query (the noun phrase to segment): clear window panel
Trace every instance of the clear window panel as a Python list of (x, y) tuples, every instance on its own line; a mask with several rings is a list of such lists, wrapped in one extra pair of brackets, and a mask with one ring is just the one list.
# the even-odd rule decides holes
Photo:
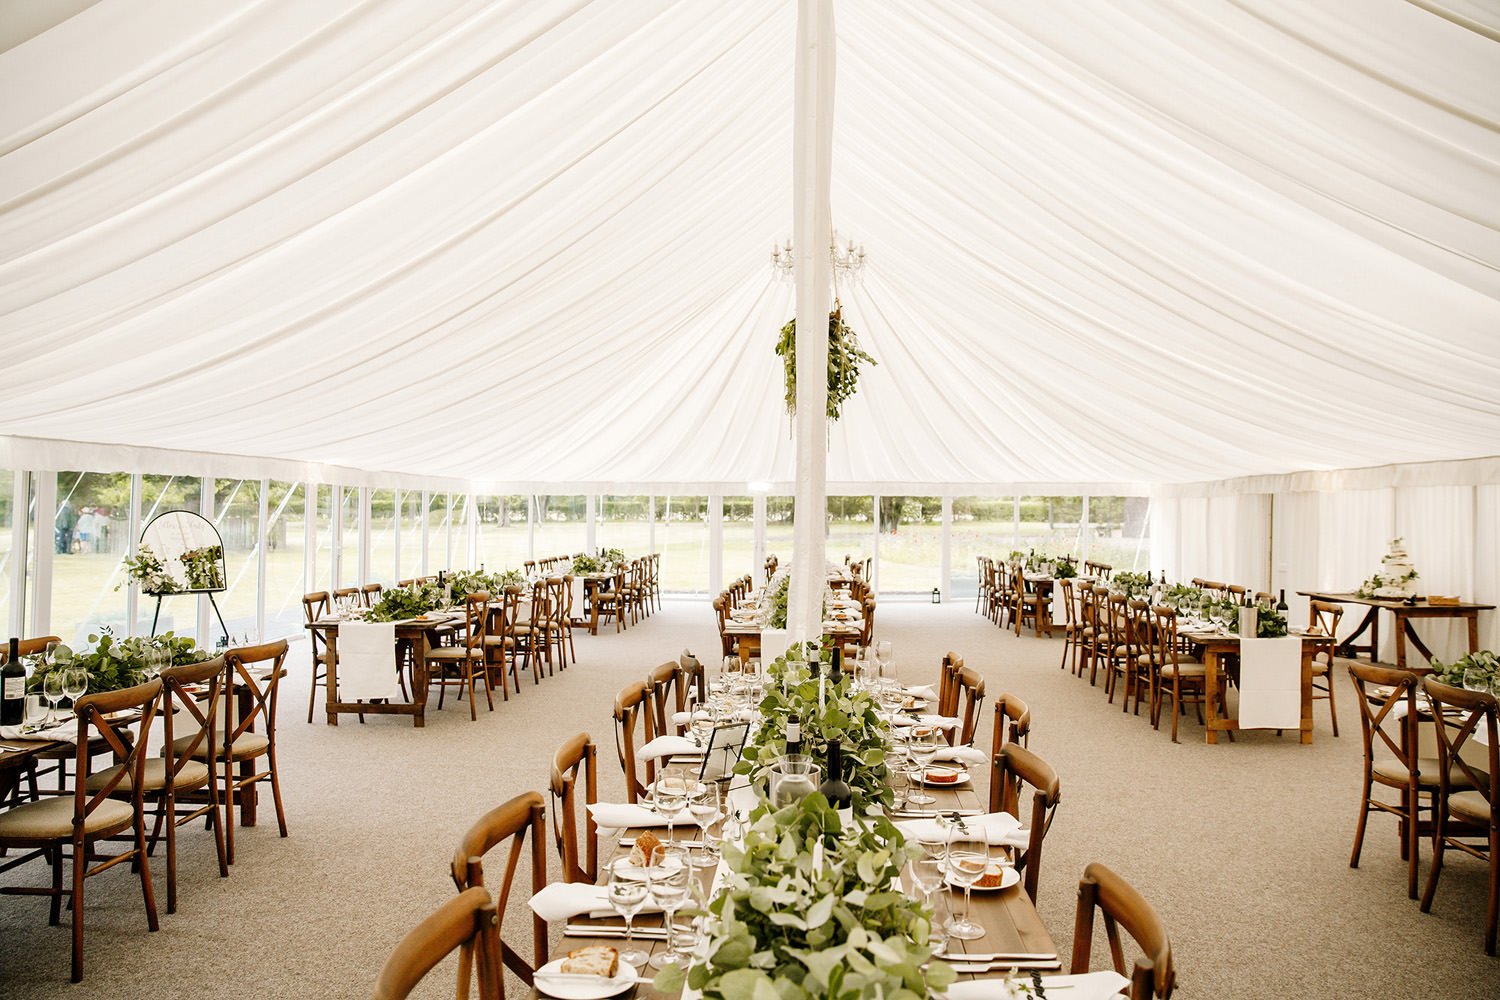
[[(142, 529), (155, 517), (170, 510), (187, 510), (198, 514), (201, 510), (202, 484), (200, 478), (162, 475), (142, 475), (140, 522)], [(162, 600), (155, 633), (172, 632), (197, 638), (197, 596), (168, 596)], [(157, 606), (156, 598), (141, 593), (138, 605), (138, 618), (135, 634), (150, 635)], [(128, 540), (124, 536), (128, 531), (128, 520), (119, 528), (120, 545), (128, 547)], [(58, 612), (54, 603), (54, 623)], [(61, 480), (58, 487), (61, 495)]]
[(708, 496), (658, 496), (656, 502), (657, 529), (656, 534), (658, 547), (662, 554), (661, 581), (663, 591), (693, 594), (706, 594), (708, 589), (709, 559)]
[(836, 563), (843, 563), (846, 557), (852, 562), (872, 555), (875, 524), (873, 513), (873, 496), (828, 496), (829, 527), (826, 544), (828, 559)]
[(370, 557), (368, 582), (379, 583), (386, 587), (394, 586), (396, 578), (396, 491), (389, 489), (372, 489), (370, 508)]
[[(795, 498), (791, 496), (766, 496), (765, 557), (777, 556), (779, 568), (789, 568), (791, 563), (795, 532)], [(754, 568), (753, 575), (758, 582), (764, 579), (764, 565)], [(834, 556), (833, 551), (829, 549), (829, 558), (838, 561), (842, 556)]]
[(763, 575), (762, 570), (754, 566), (754, 502), (751, 496), (723, 496), (722, 501), (722, 568), (723, 582), (726, 586), (734, 580), (747, 574), (758, 580)]
[(976, 596), (978, 587), (978, 559), (981, 555), (1002, 561), (1015, 547), (1014, 517), (1014, 497), (954, 497), (951, 535), (951, 592), (955, 597)]
[(451, 495), (452, 514), (448, 536), (448, 563), (450, 567), (460, 570), (476, 568), (469, 565), (467, 543), (467, 522), (469, 498), (466, 494), (456, 494)]
[(1118, 571), (1142, 572), (1148, 569), (1150, 560), (1149, 497), (1108, 497), (1090, 496), (1089, 555), (1092, 560), (1108, 564)]
[(529, 499), (528, 495), (485, 495), (476, 497), (477, 512), (480, 519), (478, 529), (478, 558), (485, 570), (492, 573), (510, 569), (521, 570), (528, 557), (530, 540)]
[(600, 498), (600, 509), (596, 523), (596, 538), (601, 548), (617, 548), (623, 551), (627, 558), (635, 558), (648, 553), (650, 549), (650, 495), (605, 495)]
[(12, 554), (12, 529), (15, 515), (14, 502), (14, 474), (9, 470), (0, 469), (0, 623), (9, 623), (11, 610), (10, 569)]
[(941, 584), (941, 498), (926, 496), (881, 496), (879, 514), (881, 534), (878, 573), (879, 589), (882, 594), (907, 593), (927, 593)]
[(86, 636), (106, 627), (122, 638), (128, 633), (127, 590), (119, 585), (128, 581), (123, 568), (126, 515), (130, 501), (130, 474), (66, 471), (57, 473), (57, 507), (53, 515), (54, 558), (51, 603), (51, 630), (76, 649), (87, 645)]
[[(254, 635), (257, 630), (257, 601), (258, 521), (260, 481), (215, 479), (213, 520), (221, 535), (226, 558), (227, 590), (214, 598), (233, 644), (238, 644), (245, 635)], [(211, 619), (210, 636), (216, 639), (220, 635), (218, 619)], [(208, 639), (200, 639), (201, 644), (210, 644)]]
[(535, 532), (535, 551), (538, 559), (573, 555), (584, 550), (587, 543), (587, 516), (586, 497), (581, 495), (538, 495), (536, 499), (538, 516)]
[(441, 571), (446, 571), (450, 569), (448, 553), (451, 516), (450, 505), (451, 495), (446, 493), (434, 493), (429, 498), (427, 514), (429, 536), (428, 547), (428, 575), (435, 576)]
[(339, 588), (359, 585), (359, 489), (354, 487), (344, 487), (342, 491), (341, 508), (341, 524), (338, 584)]
[(319, 485), (316, 489), (315, 520), (316, 544), (313, 579), (313, 591), (330, 592), (334, 587), (332, 576), (333, 514), (333, 487), (329, 485)]
[(1082, 548), (1082, 496), (1022, 496), (1020, 500), (1020, 534), (1015, 548), (1023, 552), (1055, 557), (1065, 555), (1081, 558)]
[(272, 480), (269, 485), (266, 543), (266, 638), (292, 638), (304, 635), (301, 598), (304, 593), (305, 509), (306, 490), (303, 484)]
[(397, 491), (400, 532), (400, 550), (396, 576), (397, 580), (415, 578), (422, 575), (422, 492), (417, 490)]

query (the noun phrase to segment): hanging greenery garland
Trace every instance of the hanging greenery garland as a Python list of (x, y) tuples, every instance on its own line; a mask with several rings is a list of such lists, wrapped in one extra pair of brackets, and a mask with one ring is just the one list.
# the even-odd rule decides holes
[[(829, 333), (827, 418), (834, 421), (839, 419), (842, 404), (856, 393), (861, 363), (867, 362), (872, 365), (878, 364), (874, 358), (860, 348), (855, 331), (841, 320), (841, 306), (837, 306), (829, 315)], [(796, 360), (795, 341), (796, 321), (794, 317), (781, 330), (776, 352), (784, 360), (785, 404), (790, 415), (796, 415)]]

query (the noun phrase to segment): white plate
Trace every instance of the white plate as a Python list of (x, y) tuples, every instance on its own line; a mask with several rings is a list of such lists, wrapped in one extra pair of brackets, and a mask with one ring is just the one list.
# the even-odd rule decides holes
[[(974, 885), (971, 891), (980, 892), (999, 891), (1017, 884), (1020, 880), (1019, 871), (1013, 867), (1007, 866), (1004, 870), (1000, 886), (986, 886)], [(951, 874), (945, 872), (945, 882), (951, 888), (962, 891), (964, 887), (951, 879)], [(989, 870), (992, 874), (995, 868), (993, 862)]]
[[(575, 978), (562, 973), (561, 965), (564, 959), (558, 959), (544, 965), (533, 974), (539, 993), (564, 1000), (603, 1000), (631, 988), (637, 975), (637, 969), (622, 960), (618, 963), (617, 976), (610, 980), (600, 977), (595, 979)], [(564, 974), (564, 978), (555, 979), (546, 978), (546, 973)]]
[(971, 776), (966, 772), (961, 772), (955, 781), (933, 781), (926, 778), (927, 771), (936, 768), (949, 766), (944, 764), (935, 764), (924, 770), (921, 783), (927, 787), (934, 788), (953, 788), (967, 786), (971, 781)]

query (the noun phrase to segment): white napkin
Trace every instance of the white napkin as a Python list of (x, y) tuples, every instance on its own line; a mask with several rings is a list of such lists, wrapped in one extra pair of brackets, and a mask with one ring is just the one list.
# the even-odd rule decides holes
[[(962, 817), (962, 821), (971, 833), (982, 831), (991, 846), (1025, 847), (1029, 840), (1029, 830), (1021, 827), (1019, 821), (1009, 813), (1001, 812), (986, 815)], [(897, 821), (896, 826), (908, 839), (927, 840), (939, 840), (946, 839), (950, 825), (945, 822), (941, 824), (935, 819)]]
[(961, 720), (956, 718), (929, 714), (914, 717), (900, 715), (896, 716), (892, 723), (897, 727), (911, 727), (919, 724), (935, 726), (940, 729), (953, 729), (961, 726)]
[(1261, 728), (1299, 729), (1301, 713), (1301, 662), (1302, 640), (1295, 636), (1260, 639), (1243, 639), (1240, 643), (1239, 724), (1242, 729)]
[[(1068, 1000), (1108, 1000), (1123, 995), (1121, 991), (1129, 987), (1130, 981), (1111, 969), (1083, 974), (1042, 976), (1043, 989), (1050, 991), (1054, 987), (1068, 987), (1066, 994), (1059, 992), (1059, 996), (1067, 995)], [(958, 981), (948, 987), (947, 996), (952, 1000), (1019, 1000), (1029, 993), (1008, 993), (1003, 990), (1001, 981), (991, 978)], [(1030, 984), (1029, 974), (1024, 981)]]
[(339, 700), (350, 701), (384, 699), (394, 700), (401, 699), (395, 655), (395, 623), (360, 623), (348, 622), (340, 626), (337, 641), (337, 675)]
[(642, 763), (652, 760), (679, 755), (702, 755), (702, 748), (688, 738), (669, 734), (655, 738), (636, 751), (637, 761)]
[[(644, 805), (631, 803), (601, 803), (588, 804), (587, 808), (600, 828), (619, 830), (632, 827), (664, 827), (668, 825), (666, 817)], [(678, 821), (687, 820), (685, 811)]]
[(931, 685), (922, 685), (924, 686), (908, 687), (902, 688), (902, 693), (907, 697), (922, 699), (932, 702), (936, 702), (938, 697), (936, 692)]
[[(574, 883), (550, 883), (530, 898), (529, 903), (534, 912), (548, 922), (562, 920), (583, 914), (593, 917), (615, 916), (618, 912), (609, 903), (607, 886), (578, 882)], [(660, 912), (660, 906), (648, 900), (639, 912)]]
[(984, 765), (990, 762), (990, 758), (985, 752), (972, 747), (964, 746), (943, 746), (939, 748), (933, 760), (940, 761), (954, 761), (974, 765)]
[(23, 726), (0, 726), (0, 739), (11, 740), (50, 741), (63, 741), (77, 745), (78, 725), (76, 719), (71, 719), (50, 729), (23, 733)]

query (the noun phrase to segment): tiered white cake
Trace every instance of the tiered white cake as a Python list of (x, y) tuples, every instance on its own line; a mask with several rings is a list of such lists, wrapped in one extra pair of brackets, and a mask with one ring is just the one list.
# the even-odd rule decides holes
[(1382, 558), (1381, 569), (1376, 578), (1375, 596), (1380, 598), (1395, 599), (1404, 599), (1416, 596), (1416, 580), (1418, 575), (1403, 545), (1400, 538), (1391, 541), (1388, 553)]

